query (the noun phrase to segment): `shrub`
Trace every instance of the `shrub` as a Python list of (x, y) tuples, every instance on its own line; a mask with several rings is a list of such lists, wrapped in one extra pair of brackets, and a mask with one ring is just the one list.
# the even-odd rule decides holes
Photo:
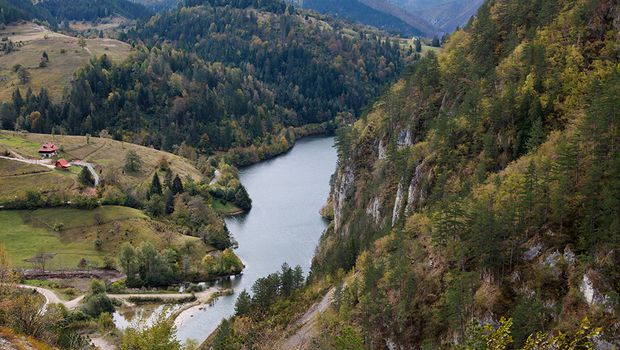
[(115, 294), (125, 293), (126, 287), (125, 283), (123, 280), (119, 280), (112, 283), (108, 289), (109, 292)]
[(90, 288), (84, 299), (82, 310), (88, 315), (94, 318), (99, 317), (102, 313), (107, 312), (114, 312), (114, 307), (110, 298), (106, 295), (106, 291), (104, 283), (96, 279), (91, 282)]
[(115, 326), (112, 315), (108, 312), (104, 312), (99, 315), (99, 317), (98, 321), (100, 328), (104, 331), (111, 330), (115, 328)]

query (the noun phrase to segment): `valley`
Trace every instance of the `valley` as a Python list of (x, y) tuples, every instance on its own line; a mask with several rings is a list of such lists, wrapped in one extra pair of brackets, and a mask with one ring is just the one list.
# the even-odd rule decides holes
[(419, 349), (497, 350), (617, 349), (620, 344), (620, 133), (620, 4), (611, 0), (350, 0), (334, 2), (318, 0), (100, 0), (0, 0), (0, 348), (72, 350)]

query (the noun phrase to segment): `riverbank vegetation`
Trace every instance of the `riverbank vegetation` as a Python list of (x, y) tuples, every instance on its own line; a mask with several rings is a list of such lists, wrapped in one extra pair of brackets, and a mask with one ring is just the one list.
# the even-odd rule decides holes
[[(620, 77), (617, 24), (619, 4), (607, 0), (560, 1), (487, 1), (467, 27), (452, 34), (439, 54), (425, 57), (410, 68), (358, 122), (337, 132), (339, 166), (332, 182), (333, 221), (323, 236), (313, 261), (310, 288), (328, 278), (333, 281), (334, 297), (330, 308), (319, 319), (318, 332), (304, 339), (309, 348), (338, 348), (340, 343), (362, 348), (403, 347), (436, 348), (552, 348), (564, 346), (574, 337), (587, 348), (611, 346), (618, 343), (619, 287), (619, 196), (618, 114)], [(228, 326), (236, 342), (254, 334), (253, 329), (235, 318)], [(294, 339), (298, 333), (292, 329), (279, 339)], [(265, 339), (264, 344), (274, 344), (273, 339)]]

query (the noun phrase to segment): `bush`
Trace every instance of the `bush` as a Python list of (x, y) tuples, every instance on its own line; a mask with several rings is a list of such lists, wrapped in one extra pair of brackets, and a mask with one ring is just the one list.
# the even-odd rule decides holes
[(126, 290), (126, 286), (124, 281), (123, 280), (119, 280), (112, 283), (108, 289), (109, 292), (115, 294), (120, 294), (125, 292)]
[(115, 328), (115, 326), (112, 315), (108, 312), (104, 312), (100, 314), (98, 321), (100, 328), (104, 331), (111, 330)]
[(95, 279), (91, 283), (90, 288), (84, 299), (82, 310), (84, 313), (94, 318), (99, 317), (102, 313), (107, 312), (111, 313), (114, 312), (114, 307), (110, 298), (106, 295), (106, 291), (105, 284), (100, 281)]

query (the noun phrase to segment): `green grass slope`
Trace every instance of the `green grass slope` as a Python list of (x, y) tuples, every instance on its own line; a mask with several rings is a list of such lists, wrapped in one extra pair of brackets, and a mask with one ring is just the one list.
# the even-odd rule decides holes
[[(87, 64), (92, 57), (105, 54), (114, 61), (120, 61), (128, 57), (131, 49), (130, 44), (111, 39), (86, 39), (86, 46), (82, 49), (78, 44), (78, 38), (54, 32), (40, 25), (30, 22), (11, 24), (0, 30), (0, 36), (14, 43), (16, 48), (14, 52), (0, 54), (0, 101), (9, 101), (14, 90), (19, 87), (24, 94), (29, 87), (36, 93), (43, 87), (47, 89), (53, 100), (60, 100), (65, 89), (73, 77), (74, 72)], [(19, 79), (12, 67), (18, 64), (26, 68), (30, 74), (30, 80), (24, 85)], [(49, 55), (49, 62), (46, 68), (38, 67), (44, 51)]]
[[(31, 211), (0, 211), (0, 241), (5, 248), (14, 266), (25, 268), (32, 268), (34, 264), (24, 261), (40, 253), (54, 254), (54, 258), (47, 264), (46, 269), (56, 270), (77, 268), (79, 261), (83, 258), (89, 261), (95, 266), (102, 266), (104, 257), (115, 258), (121, 244), (128, 241), (135, 245), (147, 241), (160, 248), (168, 246), (169, 240), (172, 245), (179, 246), (187, 241), (194, 241), (203, 255), (213, 249), (201, 243), (200, 239), (179, 234), (165, 235), (167, 227), (163, 224), (152, 220), (139, 210), (116, 206), (105, 206), (90, 210), (85, 210), (64, 208), (42, 209)], [(98, 240), (102, 241), (99, 248), (94, 243)]]

